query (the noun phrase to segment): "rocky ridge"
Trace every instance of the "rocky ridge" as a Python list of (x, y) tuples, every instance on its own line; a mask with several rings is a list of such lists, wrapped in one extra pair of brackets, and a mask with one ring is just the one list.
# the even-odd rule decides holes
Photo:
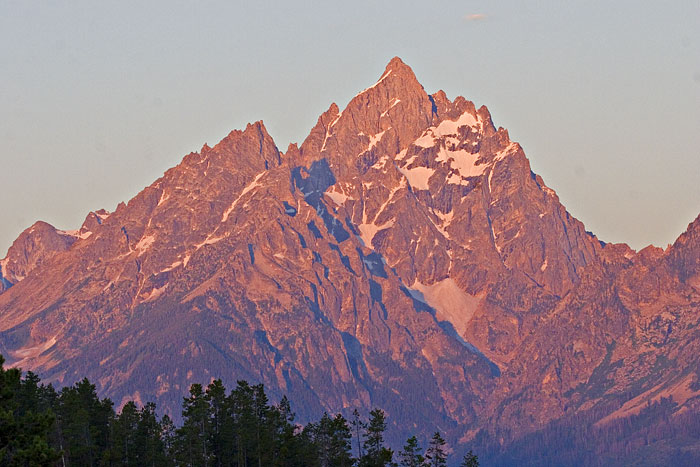
[(261, 121), (233, 132), (212, 148), (205, 145), (113, 213), (91, 212), (78, 232), (66, 233), (40, 222), (21, 235), (2, 261), (3, 288), (0, 297), (0, 351), (13, 364), (41, 373), (42, 379), (67, 384), (86, 375), (116, 402), (156, 400), (161, 407), (176, 408), (189, 383), (217, 377), (264, 382), (276, 394), (286, 393), (304, 405), (295, 409), (303, 419), (319, 412), (374, 406), (385, 408), (399, 438), (419, 419), (428, 421), (426, 431), (444, 430), (453, 443), (471, 441), (480, 431), (499, 435), (504, 443), (568, 415), (604, 405), (610, 409), (600, 423), (639, 412), (648, 401), (673, 396), (680, 410), (697, 410), (700, 390), (696, 325), (700, 319), (700, 219), (666, 251), (650, 247), (637, 253), (625, 245), (604, 244), (568, 213), (542, 178), (533, 173), (522, 148), (493, 123), (488, 110), (460, 97), (451, 102), (442, 91), (428, 95), (407, 65), (395, 57), (374, 85), (357, 94), (342, 111), (334, 104), (323, 113), (305, 141), (280, 152)]

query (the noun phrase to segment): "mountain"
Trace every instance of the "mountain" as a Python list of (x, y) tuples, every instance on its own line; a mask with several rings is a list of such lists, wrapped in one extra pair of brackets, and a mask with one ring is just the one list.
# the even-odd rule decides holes
[(232, 132), (214, 147), (204, 146), (113, 212), (90, 212), (80, 230), (67, 234), (41, 222), (22, 233), (2, 261), (3, 291), (0, 295), (0, 351), (10, 363), (39, 373), (44, 380), (67, 385), (87, 375), (103, 394), (120, 403), (153, 401), (175, 414), (189, 384), (221, 377), (230, 388), (238, 378), (265, 384), (273, 395), (289, 394), (301, 421), (315, 418), (321, 412), (380, 406), (387, 412), (393, 440), (402, 440), (421, 424), (423, 438), (440, 429), (457, 451), (470, 444), (484, 446), (495, 460), (517, 442), (578, 416), (588, 416), (587, 427), (603, 427), (640, 414), (652, 403), (673, 398), (670, 416), (699, 413), (700, 367), (697, 363), (700, 313), (700, 217), (665, 251), (651, 246), (637, 253), (624, 244), (604, 244), (565, 210), (557, 196), (531, 168), (521, 146), (493, 124), (489, 111), (459, 96), (451, 102), (442, 90), (429, 96), (406, 64), (394, 57), (374, 85), (357, 94), (342, 111), (334, 103), (320, 117), (304, 142), (280, 152), (261, 121)]

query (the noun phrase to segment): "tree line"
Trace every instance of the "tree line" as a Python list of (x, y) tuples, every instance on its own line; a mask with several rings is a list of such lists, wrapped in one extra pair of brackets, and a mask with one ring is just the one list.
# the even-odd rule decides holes
[[(368, 467), (401, 466), (413, 467), (446, 466), (448, 453), (445, 441), (439, 432), (434, 433), (426, 450), (422, 449), (416, 436), (411, 436), (397, 453), (385, 444), (384, 433), (387, 427), (386, 414), (380, 409), (373, 409), (365, 420), (356, 409), (349, 421), (341, 414), (324, 413), (318, 421), (302, 425), (297, 423), (289, 401), (285, 396), (276, 404), (270, 404), (262, 384), (253, 385), (241, 380), (229, 393), (220, 380), (214, 380), (209, 385), (193, 384), (182, 404), (182, 424), (177, 428), (168, 414), (158, 417), (155, 404), (150, 402), (139, 408), (132, 400), (117, 413), (111, 400), (98, 398), (95, 386), (86, 378), (72, 386), (56, 390), (51, 384), (45, 385), (35, 373), (28, 372), (23, 376), (18, 368), (3, 369), (4, 358), (0, 354), (0, 465), (17, 466), (51, 465), (56, 466), (167, 466), (258, 467), (269, 466)], [(470, 451), (462, 460), (461, 466), (474, 467), (479, 465), (478, 457)]]

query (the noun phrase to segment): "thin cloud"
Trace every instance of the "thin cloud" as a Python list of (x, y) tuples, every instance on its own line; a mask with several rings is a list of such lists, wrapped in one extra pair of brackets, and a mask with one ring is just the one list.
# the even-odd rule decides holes
[(470, 14), (465, 16), (464, 19), (467, 21), (479, 21), (483, 20), (487, 18), (487, 15), (479, 13), (474, 13), (476, 14)]

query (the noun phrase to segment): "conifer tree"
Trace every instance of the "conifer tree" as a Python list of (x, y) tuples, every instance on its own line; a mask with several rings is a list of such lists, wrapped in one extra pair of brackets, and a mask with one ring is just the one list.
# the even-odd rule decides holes
[(67, 464), (74, 465), (93, 465), (98, 463), (110, 446), (110, 433), (115, 417), (112, 400), (106, 399), (100, 400), (97, 395), (95, 386), (85, 378), (73, 386), (62, 389), (57, 399), (57, 418), (60, 446), (65, 452), (64, 456)]
[(276, 418), (275, 424), (275, 458), (274, 465), (277, 467), (283, 467), (295, 465), (304, 465), (307, 458), (303, 444), (304, 440), (300, 434), (296, 434), (296, 427), (294, 424), (295, 415), (292, 411), (290, 402), (284, 395), (275, 409), (274, 413)]
[(139, 420), (139, 414), (136, 405), (132, 400), (125, 404), (120, 413), (115, 419), (113, 424), (112, 437), (113, 446), (110, 451), (108, 460), (125, 465), (136, 465), (137, 460), (136, 445), (136, 432)]
[(415, 436), (411, 436), (407, 441), (399, 455), (400, 460), (401, 460), (399, 465), (403, 467), (423, 467), (424, 465), (425, 459), (421, 453), (417, 438)]
[(245, 381), (238, 381), (237, 386), (232, 392), (230, 396), (230, 403), (232, 411), (235, 433), (236, 462), (238, 466), (252, 465), (256, 450), (256, 436), (255, 432), (256, 420), (254, 409), (253, 407), (254, 403), (253, 388)]
[(479, 465), (478, 456), (474, 454), (472, 450), (470, 449), (466, 455), (464, 456), (462, 461), (460, 465), (460, 467), (479, 467)]
[(202, 388), (201, 384), (193, 384), (190, 388), (190, 397), (184, 398), (182, 407), (183, 425), (180, 429), (176, 430), (177, 436), (177, 456), (179, 461), (187, 465), (194, 466), (206, 466), (210, 465), (210, 451), (208, 446), (210, 427), (209, 406)]
[(163, 430), (162, 425), (158, 422), (155, 403), (149, 402), (142, 407), (139, 414), (135, 437), (136, 457), (136, 461), (137, 465), (145, 465), (151, 466), (162, 465), (167, 465), (167, 459), (163, 437)]
[(332, 465), (339, 467), (349, 467), (353, 465), (354, 461), (352, 457), (351, 444), (352, 435), (346, 419), (341, 414), (337, 414), (333, 420), (331, 426), (331, 457)]
[(273, 445), (271, 421), (273, 417), (270, 416), (271, 407), (269, 405), (269, 401), (265, 393), (263, 384), (253, 385), (253, 405), (255, 417), (255, 455), (258, 467), (262, 467), (265, 465), (271, 465), (272, 460), (271, 457)]
[(171, 418), (166, 413), (161, 419), (160, 424), (159, 422), (160, 437), (163, 443), (163, 448), (166, 458), (172, 461), (176, 458), (177, 440), (176, 428)]
[(393, 454), (392, 450), (384, 446), (384, 433), (386, 429), (386, 417), (384, 413), (381, 409), (375, 409), (370, 412), (370, 419), (365, 432), (365, 437), (363, 445), (365, 453), (360, 460), (360, 467), (383, 467), (390, 464), (392, 460)]
[(362, 448), (361, 439), (362, 434), (366, 428), (366, 424), (361, 420), (359, 412), (356, 408), (353, 411), (353, 418), (351, 423), (355, 434), (357, 449), (357, 457), (359, 461), (364, 455)]
[(59, 453), (48, 445), (48, 436), (54, 423), (54, 417), (51, 411), (42, 410), (39, 396), (38, 377), (30, 373), (25, 381), (21, 381), (21, 370), (14, 368), (3, 370), (4, 358), (0, 354), (0, 465), (48, 465), (59, 458)]
[(430, 442), (429, 448), (426, 453), (426, 457), (428, 461), (428, 465), (432, 467), (439, 467), (447, 465), (447, 456), (444, 449), (445, 441), (440, 434), (440, 432), (435, 432)]
[(233, 445), (233, 433), (232, 418), (230, 415), (230, 402), (226, 395), (226, 390), (221, 380), (218, 379), (211, 382), (207, 387), (205, 397), (209, 406), (210, 424), (209, 442), (212, 456), (212, 465), (219, 466), (229, 465), (234, 453), (232, 449)]

